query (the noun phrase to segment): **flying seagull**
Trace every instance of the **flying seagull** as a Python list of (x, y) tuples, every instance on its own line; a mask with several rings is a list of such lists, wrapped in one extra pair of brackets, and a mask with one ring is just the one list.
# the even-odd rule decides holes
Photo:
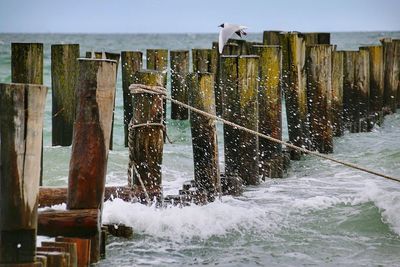
[(219, 53), (221, 54), (224, 46), (230, 37), (235, 33), (240, 37), (242, 37), (242, 35), (246, 35), (246, 33), (244, 30), (248, 28), (245, 26), (238, 25), (234, 24), (224, 23), (218, 26), (222, 28), (221, 29), (219, 35)]

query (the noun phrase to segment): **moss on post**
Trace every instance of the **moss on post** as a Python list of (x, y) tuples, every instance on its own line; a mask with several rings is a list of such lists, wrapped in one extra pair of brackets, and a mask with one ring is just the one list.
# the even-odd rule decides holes
[(308, 100), (309, 104), (308, 108), (311, 134), (311, 140), (312, 148), (319, 151), (321, 153), (332, 153), (333, 151), (332, 121), (331, 106), (331, 96), (332, 92), (331, 85), (331, 67), (332, 61), (331, 56), (332, 50), (332, 46), (328, 45), (309, 45), (306, 49), (307, 90)]
[(76, 103), (75, 98), (75, 89), (79, 71), (77, 58), (80, 58), (79, 44), (57, 44), (51, 46), (51, 60), (52, 94), (52, 145), (70, 146), (72, 144), (73, 124), (75, 116)]
[[(130, 123), (129, 136), (129, 162), (133, 190), (144, 191), (141, 184), (140, 178), (147, 191), (159, 191), (161, 186), (162, 178), (161, 168), (163, 151), (163, 104), (163, 97), (159, 94), (142, 93), (131, 88), (131, 92), (133, 95), (133, 115)], [(147, 70), (142, 70), (134, 73), (134, 78), (135, 84), (142, 84), (148, 86), (164, 86), (164, 75), (161, 71)], [(154, 125), (146, 125), (149, 123)]]
[[(282, 117), (281, 82), (281, 50), (280, 46), (255, 45), (253, 48), (253, 52), (259, 56), (259, 63), (260, 83), (258, 97), (258, 128), (259, 132), (280, 140), (282, 140)], [(259, 153), (260, 173), (263, 177), (278, 178), (283, 178), (283, 164), (282, 145), (259, 137)]]
[(263, 34), (263, 44), (266, 45), (280, 45), (280, 41), (281, 39), (280, 35), (282, 31), (264, 31)]
[[(214, 199), (217, 192), (220, 192), (220, 176), (218, 160), (218, 153), (217, 134), (215, 120), (197, 113), (195, 112), (190, 112), (190, 118), (194, 163), (194, 175), (197, 187), (206, 191), (210, 199)], [(192, 74), (188, 76), (188, 83), (191, 87), (189, 100), (191, 106), (211, 114), (215, 115), (214, 79), (213, 73), (199, 73), (197, 74)]]
[(132, 94), (130, 93), (129, 86), (134, 83), (134, 73), (142, 68), (142, 60), (143, 56), (142, 52), (138, 51), (122, 51), (121, 54), (122, 78), (123, 103), (124, 113), (124, 143), (125, 147), (128, 147), (128, 126), (133, 114), (132, 98)]
[(334, 136), (341, 136), (344, 134), (343, 115), (343, 57), (343, 51), (332, 51), (332, 75), (331, 73), (332, 80), (332, 100), (331, 104), (332, 108), (332, 122), (333, 132)]
[[(171, 98), (175, 99), (184, 103), (188, 103), (188, 89), (185, 82), (186, 76), (189, 72), (189, 51), (185, 50), (179, 50), (170, 52), (171, 72)], [(187, 120), (189, 117), (189, 111), (185, 108), (181, 106), (171, 102), (171, 119), (176, 120)]]

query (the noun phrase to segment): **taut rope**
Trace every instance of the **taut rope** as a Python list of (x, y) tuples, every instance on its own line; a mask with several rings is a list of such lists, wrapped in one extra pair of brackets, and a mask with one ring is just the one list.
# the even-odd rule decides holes
[(312, 155), (332, 161), (351, 168), (355, 169), (378, 176), (387, 179), (398, 182), (400, 182), (400, 178), (398, 178), (383, 174), (377, 172), (358, 165), (340, 160), (315, 151), (313, 151), (300, 147), (258, 132), (239, 125), (221, 118), (217, 116), (198, 109), (179, 101), (167, 96), (165, 88), (158, 86), (148, 86), (140, 84), (134, 84), (130, 86), (136, 89), (136, 88), (140, 88), (140, 92), (152, 94), (161, 94), (161, 98), (162, 97), (174, 103), (182, 106), (190, 110), (200, 114), (207, 117), (212, 118), (223, 123), (231, 126), (266, 139), (273, 142), (278, 143), (302, 152), (308, 154)]

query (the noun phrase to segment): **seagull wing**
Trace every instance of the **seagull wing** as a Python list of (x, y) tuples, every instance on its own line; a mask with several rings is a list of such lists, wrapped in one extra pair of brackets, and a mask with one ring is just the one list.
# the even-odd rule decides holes
[(219, 37), (219, 53), (221, 54), (223, 50), (224, 45), (225, 45), (228, 40), (238, 29), (236, 26), (232, 25), (226, 25), (225, 27), (220, 30)]

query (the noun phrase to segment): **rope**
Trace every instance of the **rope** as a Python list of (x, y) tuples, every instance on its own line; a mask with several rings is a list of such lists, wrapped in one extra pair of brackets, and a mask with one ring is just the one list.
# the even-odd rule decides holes
[[(373, 170), (368, 169), (364, 167), (351, 163), (340, 160), (315, 151), (313, 151), (300, 147), (258, 132), (247, 128), (226, 120), (217, 116), (198, 109), (169, 97), (164, 94), (162, 97), (174, 103), (182, 106), (190, 110), (200, 114), (207, 117), (211, 118), (233, 127), (261, 137), (273, 142), (281, 144), (285, 146), (302, 152), (308, 154), (329, 160), (336, 163), (355, 169), (371, 174), (387, 179), (398, 182), (400, 182), (400, 178), (398, 178), (379, 173)], [(141, 90), (143, 93), (156, 94), (160, 94), (165, 92), (165, 88), (159, 91), (159, 88), (151, 88), (151, 91), (141, 86)], [(142, 85), (136, 84), (134, 85), (139, 87)]]

